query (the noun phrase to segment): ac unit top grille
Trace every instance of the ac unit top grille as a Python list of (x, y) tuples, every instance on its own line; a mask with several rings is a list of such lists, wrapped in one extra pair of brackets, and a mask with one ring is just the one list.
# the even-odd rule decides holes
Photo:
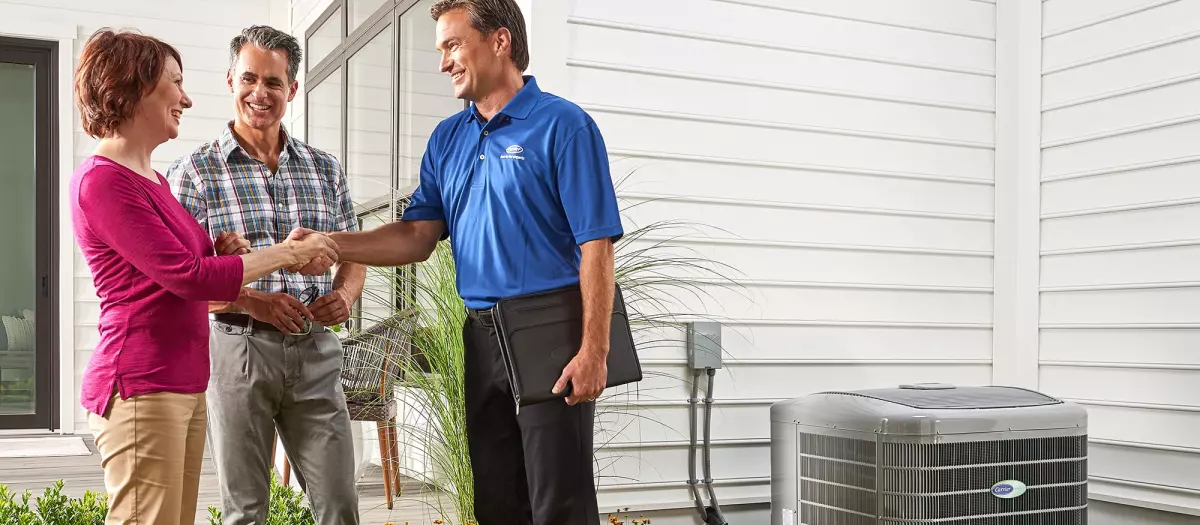
[(885, 389), (863, 390), (851, 392), (823, 392), (822, 394), (844, 395), (870, 398), (923, 410), (938, 409), (986, 409), (1015, 408), (1061, 404), (1062, 401), (1033, 391), (1012, 387), (960, 387), (913, 385), (907, 385), (897, 389)]

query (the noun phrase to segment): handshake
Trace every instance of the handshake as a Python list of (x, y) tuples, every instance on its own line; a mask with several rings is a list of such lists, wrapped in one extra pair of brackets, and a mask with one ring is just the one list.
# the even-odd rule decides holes
[[(310, 276), (321, 275), (329, 271), (332, 266), (340, 260), (340, 251), (336, 243), (326, 234), (305, 228), (294, 228), (284, 241), (273, 247), (283, 257), (286, 264), (282, 264), (288, 271)], [(222, 232), (213, 240), (217, 255), (238, 255), (251, 253), (251, 243), (238, 232)]]

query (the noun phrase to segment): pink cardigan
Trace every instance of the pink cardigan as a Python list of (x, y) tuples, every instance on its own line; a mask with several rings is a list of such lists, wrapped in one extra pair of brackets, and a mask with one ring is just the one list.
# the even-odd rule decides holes
[(105, 157), (91, 156), (75, 171), (70, 184), (70, 204), (75, 237), (92, 274), (95, 289), (100, 300), (99, 340), (82, 379), (81, 402), (88, 411), (104, 417), (115, 388), (123, 399), (140, 394), (166, 392), (188, 394), (205, 392), (209, 376), (207, 301), (231, 301), (237, 299), (242, 283), (242, 262), (239, 256), (215, 256), (212, 239), (189, 213), (176, 201), (165, 179), (158, 173), (158, 184)]

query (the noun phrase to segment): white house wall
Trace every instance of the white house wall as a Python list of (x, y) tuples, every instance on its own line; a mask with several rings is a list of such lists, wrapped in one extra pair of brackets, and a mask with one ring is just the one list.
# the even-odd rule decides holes
[[(1024, 349), (993, 346), (996, 210), (997, 5), (984, 0), (519, 0), (530, 18), (534, 68), (545, 89), (577, 101), (594, 116), (606, 137), (623, 198), (640, 206), (629, 211), (629, 227), (661, 219), (684, 219), (712, 227), (687, 246), (739, 270), (747, 297), (718, 289), (708, 302), (682, 298), (673, 310), (698, 310), (725, 317), (726, 367), (717, 375), (713, 462), (718, 494), (734, 522), (765, 522), (769, 492), (767, 408), (772, 401), (820, 390), (877, 387), (921, 380), (983, 385), (994, 380), (994, 363)], [(1200, 237), (1189, 227), (1200, 219), (1200, 105), (1200, 0), (1054, 0), (1041, 3), (1039, 192), (1037, 388), (1085, 403), (1091, 416), (1091, 494), (1109, 501), (1200, 515), (1200, 451), (1195, 444), (1200, 398), (1187, 382), (1199, 367), (1200, 324), (1192, 314), (1200, 302)], [(158, 170), (215, 135), (233, 110), (224, 81), (229, 37), (253, 23), (272, 23), (302, 36), (331, 0), (247, 0), (0, 1), (4, 18), (39, 27), (73, 28), (75, 58), (87, 37), (100, 26), (134, 28), (175, 45), (183, 56), (186, 88), (196, 104), (183, 118), (180, 138), (161, 146), (152, 158)], [(654, 509), (655, 523), (693, 523), (686, 468), (686, 370), (679, 333), (675, 343), (644, 351), (647, 380), (625, 402), (602, 405), (601, 509)], [(64, 270), (73, 293), (62, 321), (75, 383), (64, 390), (68, 429), (86, 432), (86, 417), (77, 402), (79, 379), (96, 342), (98, 304), (86, 265), (76, 251)], [(96, 144), (82, 132), (75, 112), (66, 153), (73, 169)], [(289, 120), (303, 138), (303, 93), (289, 111)], [(430, 122), (414, 120), (408, 132), (416, 145)], [(1101, 505), (1109, 520), (1129, 510)]]
[[(608, 146), (620, 193), (628, 202), (627, 229), (662, 220), (683, 220), (704, 225), (704, 236), (687, 239), (688, 248), (736, 269), (745, 290), (711, 289), (713, 300), (699, 301), (680, 295), (672, 312), (701, 311), (723, 317), (726, 363), (716, 378), (712, 468), (720, 501), (747, 522), (766, 522), (769, 497), (768, 408), (771, 402), (820, 390), (886, 387), (918, 380), (982, 385), (991, 382), (995, 56), (995, 4), (970, 0), (904, 1), (736, 0), (572, 0), (567, 15), (565, 75), (536, 55), (549, 45), (534, 48), (532, 73), (552, 76), (542, 87), (579, 103), (596, 119)], [(656, 523), (693, 523), (687, 480), (687, 370), (682, 343), (642, 351), (647, 376), (636, 393), (602, 405), (606, 445), (598, 451), (602, 488), (600, 509), (677, 509), (650, 514)], [(546, 7), (534, 0), (534, 25)]]
[[(1200, 402), (1184, 382), (1200, 364), (1193, 318), (1200, 244), (1189, 228), (1200, 208), (1200, 185), (1194, 178), (1200, 74), (1195, 66), (1200, 0), (1052, 0), (1035, 7), (1031, 18), (1002, 4), (1006, 40), (1031, 19), (1031, 38), (1017, 54), (997, 48), (998, 6), (989, 0), (519, 0), (530, 28), (532, 69), (544, 88), (581, 104), (599, 122), (626, 203), (630, 228), (656, 220), (688, 220), (712, 227), (686, 241), (689, 249), (738, 269), (747, 297), (709, 286), (716, 296), (704, 302), (680, 297), (673, 311), (701, 311), (724, 317), (725, 368), (717, 375), (713, 461), (718, 496), (735, 522), (765, 522), (769, 495), (767, 409), (771, 402), (820, 390), (877, 387), (917, 381), (1021, 384), (1085, 402), (1091, 415), (1093, 496), (1112, 502), (1184, 512), (1197, 507), (1196, 412)], [(676, 332), (669, 343), (642, 351), (647, 378), (638, 391), (601, 405), (601, 511), (631, 506), (631, 517), (647, 514), (658, 523), (695, 523), (686, 484), (687, 390), (682, 337)], [(1103, 503), (1096, 508), (1096, 521), (1176, 523), (1176, 518)], [(330, 0), (293, 0), (292, 29), (302, 35)], [(1016, 121), (997, 121), (997, 85), (1004, 86), (1004, 120), (1031, 110)]]
[(1200, 515), (1200, 452), (1195, 437), (1200, 429), (1200, 397), (1192, 384), (1200, 364), (1200, 324), (1195, 313), (1200, 302), (1200, 235), (1195, 226), (1200, 215), (1200, 184), (1196, 176), (1200, 150), (1200, 65), (1193, 59), (1200, 50), (1200, 1), (1056, 0), (1043, 4), (1042, 195), (1040, 388), (1049, 393), (1082, 401), (1089, 409), (1092, 438), (1089, 469), (1095, 497)]
[[(207, 0), (201, 9), (193, 2), (170, 0), (147, 2), (136, 0), (107, 0), (101, 3), (78, 0), (40, 0), (36, 3), (0, 1), (0, 11), (6, 19), (76, 28), (73, 55), (77, 62), (85, 40), (97, 29), (108, 26), (120, 29), (135, 29), (144, 34), (158, 37), (178, 48), (183, 62), (184, 86), (195, 105), (184, 113), (178, 138), (158, 147), (152, 158), (154, 167), (162, 173), (173, 160), (215, 136), (233, 112), (233, 102), (224, 82), (228, 61), (228, 41), (247, 25), (272, 22), (269, 2), (247, 2), (239, 0)], [(64, 431), (87, 432), (86, 414), (78, 402), (79, 383), (98, 338), (97, 325), (99, 306), (89, 270), (75, 244), (71, 241), (72, 255), (61, 260), (73, 274), (73, 316), (62, 316), (60, 331), (74, 333), (62, 340), (72, 342), (62, 352), (73, 352), (74, 372), (74, 384), (62, 389), (63, 405), (73, 411), (73, 419), (68, 417)], [(90, 154), (96, 142), (84, 133), (71, 100), (73, 133), (70, 157), (70, 166), (64, 168), (59, 185), (65, 184), (71, 170)], [(69, 208), (60, 211), (61, 235), (70, 236)], [(70, 76), (58, 80), (70, 84)]]

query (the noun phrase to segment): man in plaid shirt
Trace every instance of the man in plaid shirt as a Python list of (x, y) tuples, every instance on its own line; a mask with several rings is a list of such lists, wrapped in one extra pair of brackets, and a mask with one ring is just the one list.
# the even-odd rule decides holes
[[(251, 284), (238, 302), (211, 305), (211, 376), (208, 395), (208, 436), (219, 479), (225, 525), (264, 524), (267, 518), (270, 464), (276, 428), (320, 525), (351, 525), (359, 523), (350, 421), (340, 383), (342, 350), (339, 338), (326, 328), (346, 321), (365, 281), (365, 266), (351, 263), (338, 264), (333, 277), (328, 270), (334, 262), (324, 261), (295, 274), (282, 270)], [(231, 41), (228, 85), (235, 96), (236, 120), (222, 130), (216, 139), (175, 162), (168, 170), (168, 179), (178, 199), (215, 238), (219, 250), (261, 249), (283, 241), (294, 228), (350, 232), (358, 230), (344, 170), (337, 159), (288, 135), (280, 122), (297, 89), (301, 49), (294, 37), (267, 26), (250, 27)]]

